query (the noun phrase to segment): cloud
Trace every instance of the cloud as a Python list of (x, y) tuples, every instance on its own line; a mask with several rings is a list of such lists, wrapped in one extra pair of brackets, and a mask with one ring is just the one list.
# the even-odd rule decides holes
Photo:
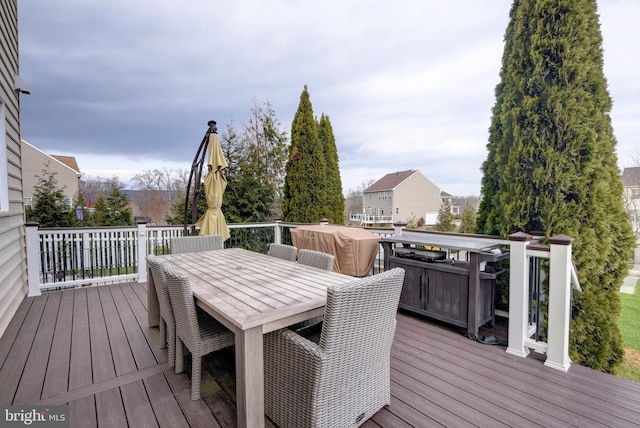
[[(20, 75), (30, 83), (32, 95), (22, 97), (22, 137), (48, 153), (75, 155), (82, 170), (109, 177), (115, 172), (124, 177), (148, 168), (189, 165), (211, 119), (218, 121), (220, 130), (233, 119), (237, 125), (245, 119), (252, 101), (270, 100), (285, 130), (289, 130), (304, 84), (308, 85), (315, 114), (330, 116), (338, 149), (344, 191), (396, 170), (417, 169), (450, 194), (478, 195), (490, 121), (503, 50), (503, 37), (509, 18), (510, 1), (481, 0), (376, 2), (369, 0), (306, 2), (283, 1), (163, 1), (31, 0), (19, 4)], [(619, 142), (618, 153), (621, 158), (638, 145), (638, 67), (636, 23), (640, 17), (638, 2), (612, 0), (600, 3), (604, 39), (605, 71), (614, 103), (611, 117)]]

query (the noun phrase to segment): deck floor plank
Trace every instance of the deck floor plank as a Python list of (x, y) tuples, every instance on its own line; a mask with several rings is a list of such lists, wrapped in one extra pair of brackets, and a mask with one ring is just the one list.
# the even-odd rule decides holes
[(111, 352), (111, 348), (104, 315), (101, 304), (99, 292), (97, 288), (92, 288), (87, 290), (87, 296), (89, 311), (89, 321), (91, 336), (91, 356), (93, 371), (93, 382), (96, 383), (115, 377), (115, 368)]
[[(202, 400), (190, 400), (190, 363), (186, 357), (186, 372), (177, 375), (166, 363), (167, 348), (160, 348), (158, 328), (147, 327), (146, 290), (143, 284), (131, 283), (51, 292), (23, 300), (0, 342), (0, 405), (22, 402), (29, 404), (52, 405), (69, 403), (70, 427), (120, 426), (201, 427), (233, 427), (236, 423), (234, 361), (232, 349), (213, 353), (204, 358)], [(397, 327), (391, 355), (391, 402), (362, 425), (366, 428), (395, 427), (534, 426), (562, 427), (569, 426), (637, 426), (640, 419), (640, 384), (574, 365), (567, 374), (545, 367), (540, 357), (519, 358), (506, 354), (504, 347), (484, 345), (467, 339), (461, 330), (400, 311), (397, 317)], [(265, 417), (265, 427), (274, 428), (274, 424)]]
[(115, 427), (121, 427), (134, 426), (128, 424), (124, 407), (123, 401), (119, 387), (117, 387), (95, 394), (95, 403), (97, 422), (98, 426)]
[(60, 291), (49, 294), (34, 340), (25, 365), (24, 371), (22, 376), (14, 398), (14, 405), (19, 405), (27, 403), (35, 396), (40, 397), (42, 392), (48, 362), (51, 349), (54, 331), (61, 297)]
[(94, 395), (90, 395), (74, 400), (68, 403), (69, 409), (69, 418), (70, 426), (76, 428), (94, 428), (98, 426), (97, 419), (95, 397)]
[(53, 337), (53, 341), (41, 396), (42, 400), (68, 391), (68, 384), (70, 361), (71, 342), (73, 321), (73, 300), (74, 294), (70, 292), (61, 292), (61, 297)]
[(129, 427), (158, 427), (156, 417), (148, 397), (144, 384), (142, 380), (139, 380), (120, 387), (126, 415)]
[(12, 404), (28, 357), (40, 323), (40, 320), (46, 304), (47, 296), (41, 299), (37, 299), (31, 304), (18, 332), (0, 372), (0, 379), (2, 379), (0, 391), (0, 403)]
[(188, 428), (189, 425), (169, 386), (167, 381), (163, 374), (158, 374), (144, 379), (145, 387), (159, 426), (163, 428)]
[(135, 287), (131, 284), (122, 284), (121, 289), (124, 294), (126, 299), (130, 306), (137, 321), (138, 325), (146, 339), (147, 343), (151, 350), (157, 363), (166, 363), (168, 360), (167, 352), (160, 347), (161, 341), (159, 333), (159, 329), (153, 329), (148, 326), (148, 318), (146, 306), (144, 306), (139, 295), (135, 290), (137, 289), (141, 289), (141, 287)]
[(0, 338), (0, 370), (2, 369), (5, 363), (14, 343), (17, 339), (20, 330), (30, 309), (31, 304), (36, 300), (33, 298), (25, 298), (18, 308), (7, 327), (4, 333)]
[(111, 291), (119, 316), (122, 321), (123, 327), (136, 364), (137, 369), (142, 369), (156, 365), (157, 362), (140, 327), (130, 306), (125, 297), (121, 287), (112, 287)]
[(124, 329), (111, 292), (111, 288), (99, 287), (101, 302), (109, 337), (109, 341), (116, 374), (118, 376), (135, 371), (136, 365)]
[[(577, 423), (588, 424), (595, 422), (603, 424), (612, 423), (624, 426), (626, 422), (623, 418), (619, 418), (613, 409), (619, 406), (614, 402), (606, 403), (599, 399), (595, 399), (591, 392), (578, 387), (552, 381), (559, 376), (557, 371), (543, 366), (541, 362), (533, 359), (517, 360), (513, 358), (506, 358), (511, 363), (515, 362), (517, 365), (538, 364), (538, 374), (546, 374), (550, 379), (541, 383), (541, 376), (537, 376), (506, 364), (500, 364), (481, 355), (487, 346), (471, 341), (467, 349), (447, 347), (441, 350), (436, 340), (436, 345), (430, 345), (427, 349), (440, 358), (434, 359), (433, 364), (439, 364), (440, 369), (445, 370), (451, 367), (460, 368), (458, 375), (463, 377), (465, 382), (478, 384), (484, 389), (489, 389), (495, 394), (503, 394), (505, 398), (520, 397), (521, 404), (529, 403), (543, 413), (569, 424)], [(419, 337), (421, 333), (405, 328), (396, 340), (398, 344), (402, 339), (402, 334), (406, 334), (412, 339)], [(544, 388), (545, 393), (537, 396), (532, 394), (532, 389)], [(420, 355), (425, 355), (424, 351), (428, 347), (424, 346), (422, 352), (418, 351)], [(476, 376), (478, 372), (482, 373), (481, 377)]]
[(74, 294), (73, 319), (71, 350), (70, 359), (69, 382), (69, 390), (71, 390), (93, 384), (91, 361), (90, 355), (87, 355), (91, 349), (87, 298), (85, 289), (76, 289), (72, 291)]

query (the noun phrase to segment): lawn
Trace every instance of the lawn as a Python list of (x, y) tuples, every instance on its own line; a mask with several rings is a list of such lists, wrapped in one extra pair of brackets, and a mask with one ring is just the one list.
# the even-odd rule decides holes
[(621, 377), (635, 381), (640, 383), (640, 292), (638, 292), (639, 284), (634, 295), (620, 293), (622, 308), (618, 322), (622, 335), (623, 345), (625, 349), (625, 359), (616, 370), (616, 374)]

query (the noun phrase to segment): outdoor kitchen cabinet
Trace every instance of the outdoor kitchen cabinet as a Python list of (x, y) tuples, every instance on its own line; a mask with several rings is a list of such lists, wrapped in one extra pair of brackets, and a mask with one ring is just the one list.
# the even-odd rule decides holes
[[(405, 277), (399, 304), (400, 308), (450, 324), (467, 329), (467, 333), (470, 338), (477, 338), (479, 326), (494, 322), (495, 310), (494, 304), (495, 280), (503, 271), (494, 271), (494, 262), (509, 255), (490, 252), (498, 245), (490, 242), (484, 242), (487, 247), (480, 245), (483, 241), (476, 243), (465, 241), (443, 241), (442, 237), (437, 235), (414, 238), (382, 238), (385, 269), (400, 267), (405, 270)], [(468, 261), (454, 260), (450, 259), (427, 261), (398, 256), (394, 250), (396, 246), (400, 248), (414, 247), (419, 248), (426, 246), (465, 251), (468, 256)], [(485, 270), (481, 272), (481, 264)]]

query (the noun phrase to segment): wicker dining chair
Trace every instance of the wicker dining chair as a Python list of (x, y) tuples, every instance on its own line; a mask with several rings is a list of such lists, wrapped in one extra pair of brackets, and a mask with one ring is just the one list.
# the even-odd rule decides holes
[(203, 251), (223, 249), (223, 243), (221, 235), (200, 235), (196, 236), (192, 236), (174, 237), (170, 238), (170, 253), (173, 254)]
[(297, 258), (298, 249), (295, 246), (283, 244), (270, 243), (267, 255), (295, 262)]
[(159, 326), (161, 339), (163, 349), (168, 343), (168, 363), (169, 367), (175, 367), (176, 329), (175, 320), (166, 283), (166, 273), (165, 275), (166, 264), (159, 258), (153, 255), (147, 255), (147, 262), (150, 269), (156, 292), (160, 309), (160, 322)]
[(298, 252), (298, 261), (299, 263), (331, 271), (333, 270), (334, 263), (334, 259), (335, 259), (333, 255), (317, 251), (305, 249), (300, 249)]
[(170, 265), (166, 265), (166, 279), (176, 323), (176, 354), (175, 369), (176, 373), (181, 373), (184, 369), (183, 344), (192, 354), (191, 399), (197, 401), (200, 397), (200, 392), (202, 357), (210, 353), (234, 345), (235, 337), (233, 333), (205, 312), (196, 308), (195, 303), (188, 276), (181, 272), (174, 271)]
[(327, 302), (318, 344), (289, 329), (278, 330), (264, 336), (265, 385), (265, 410), (268, 417), (281, 428), (294, 427), (346, 427), (359, 426), (390, 402), (390, 353), (396, 325), (396, 314), (404, 277), (404, 269), (395, 268), (383, 273), (328, 287)]

